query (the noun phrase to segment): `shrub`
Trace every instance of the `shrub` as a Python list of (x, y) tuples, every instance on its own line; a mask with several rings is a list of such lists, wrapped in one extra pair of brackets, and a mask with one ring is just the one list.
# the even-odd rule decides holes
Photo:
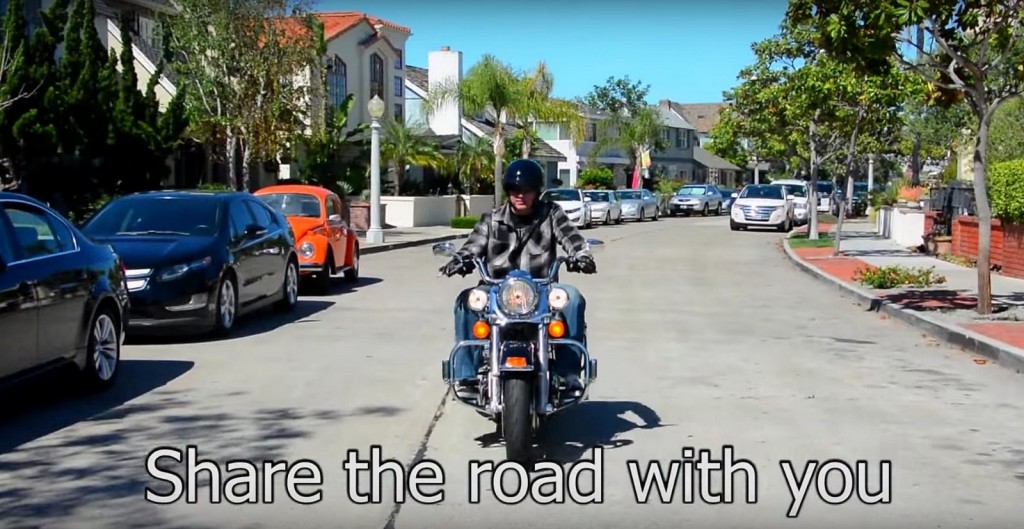
[(1024, 223), (1024, 159), (992, 164), (988, 169), (988, 182), (993, 216), (1006, 223)]
[(577, 187), (582, 188), (591, 187), (597, 189), (612, 189), (614, 185), (614, 175), (611, 169), (604, 167), (588, 167), (580, 172), (577, 179)]
[(934, 268), (909, 268), (898, 265), (889, 265), (891, 266), (861, 268), (855, 271), (853, 279), (861, 283), (877, 289), (889, 289), (903, 286), (926, 287), (939, 284), (943, 284), (947, 281), (944, 276), (934, 273)]
[(470, 229), (474, 228), (480, 217), (472, 216), (465, 216), (463, 217), (456, 217), (452, 219), (451, 224), (451, 228), (456, 229)]

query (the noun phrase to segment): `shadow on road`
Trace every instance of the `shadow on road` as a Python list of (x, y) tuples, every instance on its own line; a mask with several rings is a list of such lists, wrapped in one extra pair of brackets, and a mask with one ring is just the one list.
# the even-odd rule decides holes
[(649, 430), (662, 427), (661, 419), (657, 412), (644, 404), (632, 401), (588, 401), (558, 413), (542, 426), (538, 443), (538, 449), (543, 459), (556, 461), (563, 464), (589, 458), (591, 449), (598, 446), (610, 449), (631, 445), (633, 440), (619, 438), (622, 434), (636, 430)]
[[(287, 313), (279, 313), (270, 308), (262, 309), (245, 315), (239, 318), (234, 329), (227, 339), (238, 339), (270, 332), (288, 324), (303, 320), (323, 311), (334, 305), (332, 301), (304, 299), (300, 297), (294, 311)], [(176, 330), (167, 332), (151, 331), (143, 333), (129, 331), (126, 335), (125, 343), (133, 345), (149, 345), (199, 343), (221, 340), (207, 333), (186, 332), (180, 332)]]
[[(108, 411), (164, 385), (189, 371), (195, 363), (187, 361), (155, 360), (122, 360), (117, 382), (109, 390), (94, 394), (83, 394), (76, 384), (66, 382), (74, 374), (60, 373), (5, 391), (4, 401), (8, 403), (21, 402), (20, 406), (5, 408), (0, 418), (0, 454), (5, 454), (21, 445)], [(4, 466), (0, 464), (0, 473)]]
[(305, 283), (301, 286), (300, 295), (308, 297), (317, 298), (332, 296), (358, 291), (367, 287), (383, 282), (383, 279), (372, 277), (361, 277), (352, 283), (341, 278), (333, 278), (331, 284), (330, 291), (326, 294), (320, 294), (315, 291), (310, 284)]

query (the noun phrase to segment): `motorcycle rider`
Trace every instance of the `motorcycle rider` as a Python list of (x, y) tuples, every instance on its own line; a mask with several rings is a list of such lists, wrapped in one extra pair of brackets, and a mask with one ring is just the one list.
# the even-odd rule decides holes
[[(488, 213), (483, 214), (463, 246), (440, 271), (448, 276), (458, 274), (465, 276), (474, 270), (473, 257), (482, 258), (492, 278), (501, 279), (514, 269), (526, 271), (536, 278), (545, 278), (557, 256), (557, 246), (561, 245), (570, 258), (565, 267), (571, 272), (596, 273), (596, 264), (586, 241), (559, 205), (538, 200), (544, 180), (544, 171), (538, 163), (529, 159), (519, 159), (509, 165), (503, 178), (503, 188), (508, 199), (505, 204)], [(585, 299), (576, 287), (559, 283), (550, 286), (562, 288), (568, 295), (568, 303), (562, 311), (566, 321), (566, 337), (585, 344)], [(462, 349), (455, 358), (456, 390), (461, 393), (476, 385), (478, 371), (481, 367), (482, 349), (477, 347)], [(552, 372), (562, 377), (569, 392), (579, 395), (583, 388), (577, 374), (581, 367), (579, 353), (570, 347), (561, 347), (552, 366)], [(468, 295), (476, 286), (462, 291), (456, 299), (454, 310), (456, 341), (472, 339), (472, 327), (479, 317), (467, 307)]]

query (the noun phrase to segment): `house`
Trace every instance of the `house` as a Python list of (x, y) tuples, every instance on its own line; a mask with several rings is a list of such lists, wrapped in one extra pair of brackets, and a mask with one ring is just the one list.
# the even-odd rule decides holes
[[(468, 142), (478, 138), (492, 138), (497, 117), (490, 113), (483, 113), (479, 115), (467, 115), (458, 104), (450, 103), (441, 106), (428, 118), (421, 110), (422, 101), (427, 98), (431, 87), (443, 83), (460, 83), (463, 76), (462, 53), (444, 45), (440, 50), (429, 52), (427, 68), (407, 66), (405, 80), (405, 113), (404, 118), (406, 126), (417, 129), (444, 148), (452, 149), (460, 142)], [(559, 173), (559, 167), (567, 158), (549, 141), (543, 138), (532, 150), (530, 156), (544, 167), (550, 186)], [(506, 136), (520, 130), (522, 126), (505, 122), (504, 129)], [(413, 168), (406, 176), (411, 179), (422, 178), (423, 168)]]
[(694, 125), (699, 141), (700, 147), (705, 147), (710, 141), (710, 132), (720, 119), (721, 110), (727, 105), (724, 103), (708, 103), (688, 104), (676, 103), (666, 99), (659, 102), (659, 106), (665, 108), (669, 109), (690, 123)]
[(668, 147), (652, 152), (650, 172), (655, 175), (672, 180), (692, 181), (701, 167), (696, 162), (694, 157), (697, 139), (696, 128), (680, 115), (669, 108), (660, 105), (655, 108), (659, 114), (664, 125), (662, 129), (662, 139)]
[[(605, 118), (605, 114), (599, 111), (586, 109), (583, 114), (586, 121), (585, 136), (581, 142), (572, 141), (567, 125), (552, 123), (535, 123), (534, 129), (538, 136), (543, 139), (565, 157), (557, 166), (557, 177), (567, 186), (575, 186), (580, 172), (587, 167), (598, 146), (599, 121)], [(593, 161), (596, 165), (612, 169), (617, 185), (625, 185), (628, 177), (626, 170), (630, 163), (629, 154), (616, 147), (611, 147), (598, 154)]]

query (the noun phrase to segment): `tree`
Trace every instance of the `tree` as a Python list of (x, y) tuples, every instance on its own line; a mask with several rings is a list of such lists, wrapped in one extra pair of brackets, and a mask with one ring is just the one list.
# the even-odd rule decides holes
[[(534, 121), (546, 121), (567, 126), (577, 142), (582, 138), (582, 119), (578, 112), (570, 112), (571, 103), (550, 97), (553, 79), (542, 61), (532, 72), (522, 72), (486, 53), (481, 59), (468, 70), (461, 83), (443, 82), (431, 86), (428, 96), (421, 102), (421, 112), (428, 118), (447, 105), (459, 105), (464, 112), (470, 114), (489, 112), (494, 116), (494, 129), (492, 141), (494, 155), (494, 191), (495, 205), (500, 204), (502, 199), (502, 170), (505, 158), (507, 133), (505, 123), (530, 125)], [(529, 141), (521, 145), (524, 158), (529, 156)]]
[(275, 157), (304, 125), (299, 117), (306, 115), (308, 100), (306, 88), (293, 80), (302, 73), (312, 71), (320, 34), (317, 30), (304, 0), (239, 0), (232, 2), (209, 2), (205, 0), (179, 0), (179, 12), (166, 18), (170, 48), (179, 59), (173, 63), (183, 86), (189, 87), (185, 102), (192, 126), (189, 134), (215, 152), (214, 145), (220, 144), (227, 163), (231, 188), (239, 188), (236, 156), (240, 155), (242, 166), (242, 188), (249, 188), (250, 156), (255, 155), (261, 158)]
[[(888, 66), (893, 58), (928, 82), (930, 103), (948, 107), (962, 101), (970, 108), (977, 125), (974, 153), (974, 186), (979, 224), (978, 262), (978, 313), (987, 314), (992, 312), (991, 277), (991, 227), (992, 215), (987, 182), (988, 146), (991, 123), (995, 112), (1009, 98), (1021, 95), (1024, 84), (1024, 46), (1019, 45), (1024, 31), (1024, 0), (1003, 0), (996, 2), (955, 2), (934, 0), (894, 3), (865, 0), (792, 0), (787, 11), (787, 18), (796, 22), (815, 21), (820, 29), (816, 36), (817, 44), (862, 71), (871, 72)], [(904, 29), (919, 24), (934, 47), (907, 38)], [(910, 61), (902, 51), (908, 47), (920, 50), (923, 59)]]
[(599, 154), (617, 146), (626, 152), (634, 168), (642, 162), (644, 152), (664, 149), (668, 145), (662, 137), (664, 121), (656, 107), (650, 106), (646, 101), (650, 86), (625, 76), (621, 78), (609, 77), (603, 86), (597, 85), (581, 100), (586, 107), (606, 114), (598, 123), (598, 137), (597, 144), (590, 154), (590, 164), (594, 165)]
[(22, 13), (24, 8), (23, 0), (13, 0), (9, 4), (0, 44), (0, 114), (21, 100), (30, 96), (34, 93), (35, 87), (28, 86), (24, 83), (23, 74), (23, 65), (26, 58), (28, 42), (25, 36), (26, 32), (24, 16), (9, 16), (13, 12)]
[[(347, 147), (355, 145), (357, 137), (361, 136), (368, 129), (368, 125), (364, 123), (357, 125), (348, 131), (348, 117), (354, 104), (355, 94), (349, 93), (338, 108), (325, 107), (325, 115), (323, 126), (314, 127), (312, 134), (300, 138), (304, 152), (301, 159), (300, 176), (303, 182), (321, 186), (337, 192), (341, 191), (347, 175), (348, 168), (344, 162), (343, 156)], [(357, 192), (363, 189), (352, 189)]]
[(997, 163), (1024, 159), (1024, 127), (1024, 98), (1018, 97), (1008, 101), (1000, 108), (994, 114), (991, 126), (989, 146), (989, 163)]
[(436, 167), (440, 165), (440, 156), (436, 147), (413, 130), (393, 120), (389, 120), (386, 125), (385, 132), (381, 146), (381, 163), (392, 163), (395, 173), (394, 196), (400, 196), (401, 186), (405, 180), (406, 168), (408, 164), (431, 167)]

